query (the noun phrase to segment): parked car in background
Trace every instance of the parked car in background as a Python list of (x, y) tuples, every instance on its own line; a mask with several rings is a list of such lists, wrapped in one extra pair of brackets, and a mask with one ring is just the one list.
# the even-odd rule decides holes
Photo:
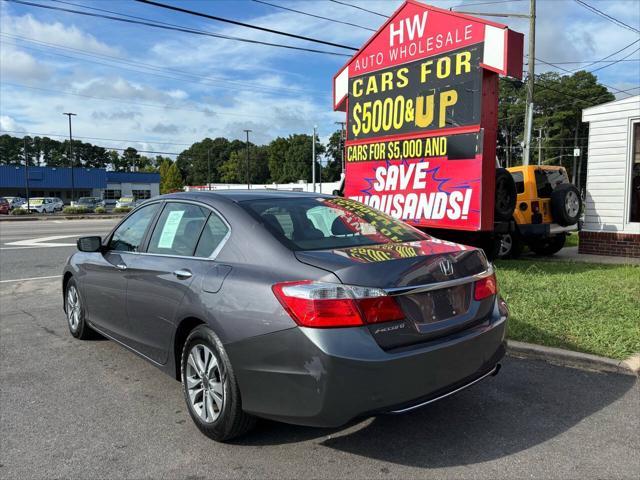
[(579, 190), (570, 182), (565, 169), (560, 166), (548, 166), (531, 165), (508, 168), (514, 180), (517, 194), (516, 207), (513, 214), (514, 228), (510, 233), (503, 235), (499, 256), (514, 258), (519, 256), (524, 246), (528, 246), (530, 250), (539, 255), (552, 255), (563, 248), (568, 234), (579, 231), (579, 220), (582, 210), (582, 201)]
[(53, 197), (54, 205), (54, 210), (57, 211), (62, 211), (64, 207), (64, 201), (58, 197)]
[(10, 207), (11, 211), (12, 210), (19, 207), (25, 203), (27, 202), (24, 198), (17, 196), (8, 196), (10, 197), (5, 197), (9, 203)]
[(101, 199), (97, 197), (80, 197), (76, 202), (72, 202), (72, 206), (81, 207), (85, 209), (89, 212), (93, 212), (96, 208), (104, 205)]
[(22, 205), (20, 208), (31, 212), (40, 213), (53, 213), (55, 210), (55, 206), (54, 199), (49, 197), (34, 197), (30, 198), (29, 202)]
[(10, 212), (10, 205), (9, 201), (5, 198), (4, 197), (0, 197), (0, 214), (9, 214)]
[(121, 197), (116, 203), (115, 207), (118, 208), (133, 208), (136, 206), (136, 202), (135, 198), (131, 196), (126, 196), (128, 197)]
[(245, 433), (258, 417), (311, 426), (338, 427), (357, 417), (389, 412), (402, 414), (446, 397), (498, 372), (500, 359), (504, 356), (508, 308), (500, 297), (493, 268), (481, 250), (437, 239), (354, 200), (313, 193), (250, 190), (240, 191), (176, 193), (143, 202), (105, 237), (82, 237), (63, 271), (64, 307), (71, 335), (82, 340), (97, 332), (126, 346), (181, 382), (187, 409), (200, 431), (221, 442)]

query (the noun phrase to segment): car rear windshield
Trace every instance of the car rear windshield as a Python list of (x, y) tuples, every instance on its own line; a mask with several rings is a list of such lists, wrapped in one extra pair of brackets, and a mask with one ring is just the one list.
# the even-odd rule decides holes
[(247, 200), (238, 203), (261, 221), (280, 241), (293, 250), (317, 250), (423, 240), (430, 237), (406, 224), (353, 200), (341, 198), (317, 197), (303, 197), (299, 198), (278, 198)]
[(538, 169), (535, 171), (535, 175), (538, 197), (543, 198), (550, 198), (553, 191), (558, 185), (570, 183), (569, 182), (567, 175), (564, 170), (557, 169), (550, 170)]

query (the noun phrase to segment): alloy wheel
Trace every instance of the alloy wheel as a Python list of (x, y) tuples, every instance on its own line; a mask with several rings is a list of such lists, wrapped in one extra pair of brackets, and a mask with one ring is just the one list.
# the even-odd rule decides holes
[(499, 254), (498, 252), (499, 257), (503, 257), (509, 255), (513, 247), (513, 238), (511, 234), (503, 234), (500, 240)]
[(206, 423), (212, 423), (217, 419), (222, 411), (224, 403), (224, 389), (221, 370), (217, 358), (208, 346), (201, 344), (197, 344), (192, 347), (188, 357), (186, 371), (186, 383), (190, 404), (194, 412)]
[(67, 309), (66, 307), (67, 318), (71, 329), (74, 333), (79, 327), (80, 323), (80, 308), (81, 308), (79, 295), (75, 286), (71, 285), (67, 291)]
[(569, 191), (566, 196), (565, 203), (565, 207), (567, 212), (570, 217), (574, 217), (578, 214), (580, 206), (580, 201), (577, 194), (573, 191)]

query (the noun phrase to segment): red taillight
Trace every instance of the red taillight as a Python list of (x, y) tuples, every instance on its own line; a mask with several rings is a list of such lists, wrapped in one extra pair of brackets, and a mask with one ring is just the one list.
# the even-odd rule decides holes
[(474, 296), (475, 300), (481, 300), (490, 296), (497, 294), (498, 290), (495, 274), (493, 274), (475, 282), (474, 292)]
[(357, 326), (369, 323), (377, 323), (403, 319), (404, 315), (396, 301), (382, 290), (373, 288), (352, 286), (337, 284), (307, 281), (278, 283), (272, 287), (274, 293), (289, 315), (301, 326), (320, 328)]

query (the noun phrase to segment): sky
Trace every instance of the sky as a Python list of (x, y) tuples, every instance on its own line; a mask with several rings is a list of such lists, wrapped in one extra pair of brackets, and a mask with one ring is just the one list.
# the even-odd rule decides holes
[[(27, 0), (34, 3), (113, 16), (93, 9), (100, 9), (212, 33), (333, 52), (339, 55), (307, 52), (155, 28), (0, 1), (0, 133), (42, 135), (63, 139), (69, 134), (66, 112), (73, 112), (73, 138), (112, 148), (136, 147), (140, 151), (177, 153), (205, 137), (245, 138), (244, 129), (251, 129), (251, 141), (260, 144), (294, 133), (311, 133), (316, 125), (321, 140), (326, 140), (346, 114), (332, 111), (332, 77), (348, 59), (350, 51), (226, 24), (127, 0)], [(264, 0), (272, 4), (358, 25), (353, 26), (311, 17), (251, 0), (159, 0), (166, 3), (227, 18), (358, 48), (384, 23), (384, 17), (328, 0)], [(639, 39), (639, 34), (600, 17), (573, 0), (537, 0), (536, 57), (551, 63), (599, 60)], [(623, 91), (640, 85), (640, 42), (612, 57), (629, 59), (596, 72), (600, 82)], [(425, 2), (435, 6), (475, 12), (528, 13), (529, 1), (434, 0)], [(586, 0), (589, 4), (635, 28), (640, 28), (640, 0)], [(402, 3), (397, 0), (342, 0), (388, 16)], [(528, 34), (528, 19), (488, 17), (523, 33)], [(557, 69), (536, 64), (537, 73)], [(582, 65), (563, 63), (562, 67), (571, 71)], [(587, 70), (608, 65), (600, 62)]]

